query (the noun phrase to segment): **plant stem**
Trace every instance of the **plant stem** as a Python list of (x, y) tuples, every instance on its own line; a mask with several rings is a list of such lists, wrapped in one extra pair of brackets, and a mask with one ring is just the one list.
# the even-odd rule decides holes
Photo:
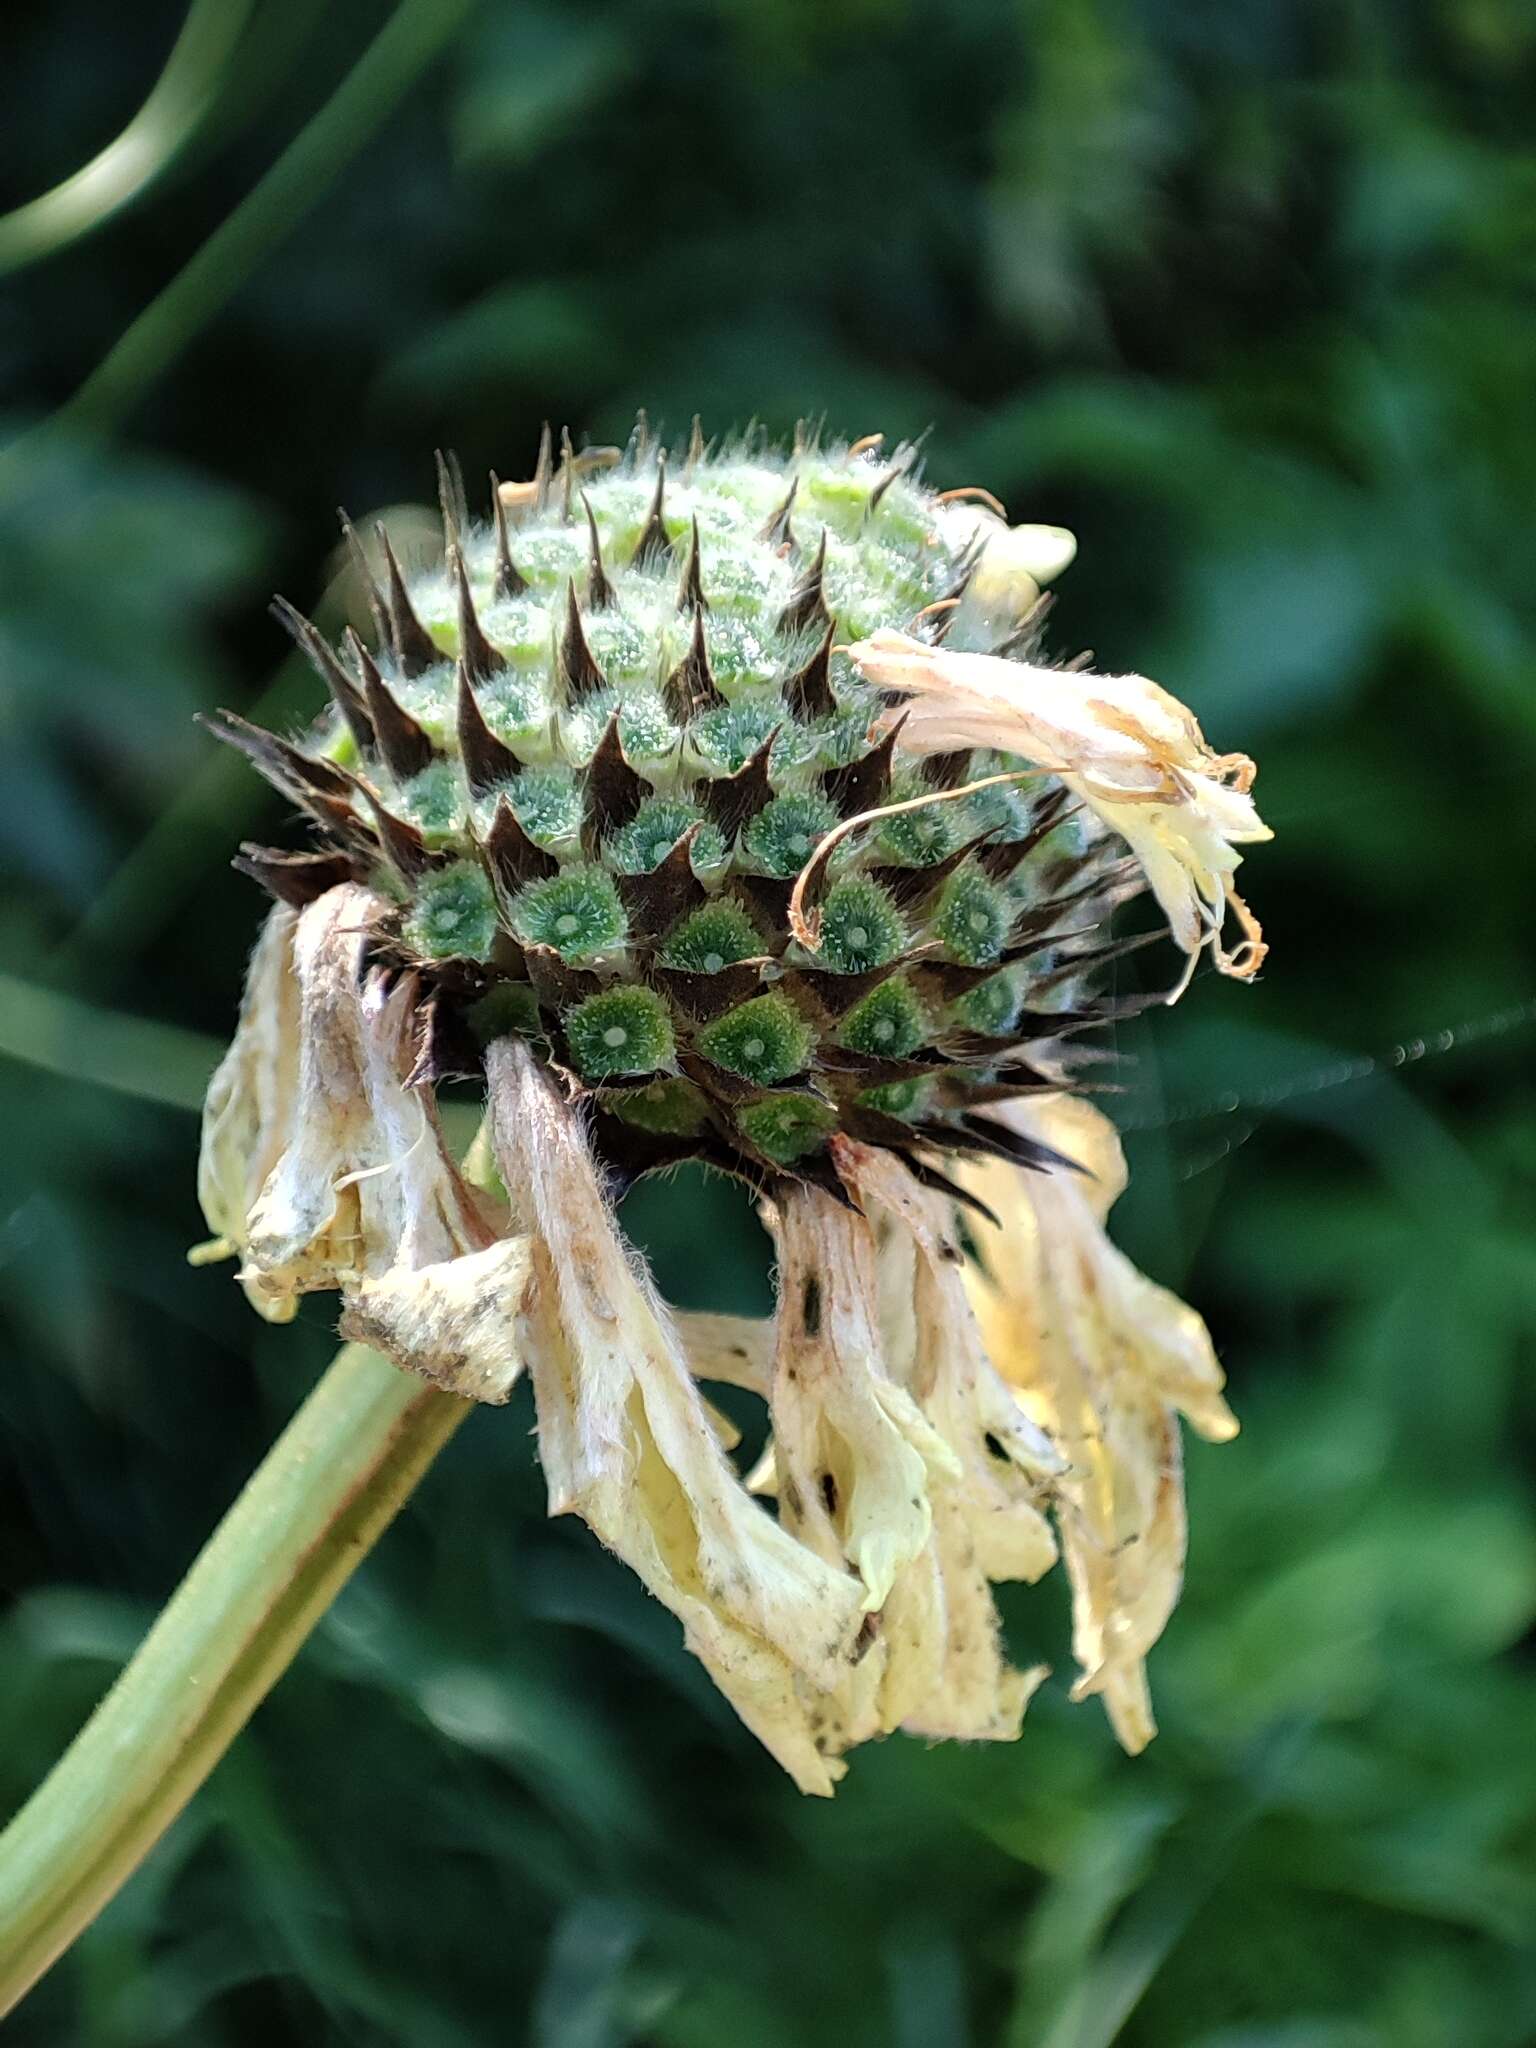
[(362, 1346), (346, 1346), (243, 1490), (119, 1678), (54, 1769), (0, 1837), (0, 2014), (9, 2010), (115, 1894), (204, 1781), (473, 1404), (414, 1379)]

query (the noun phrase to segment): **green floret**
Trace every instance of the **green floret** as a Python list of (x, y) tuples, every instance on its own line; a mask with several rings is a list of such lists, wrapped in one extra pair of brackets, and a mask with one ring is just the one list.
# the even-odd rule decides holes
[(833, 1106), (803, 1093), (768, 1098), (743, 1107), (736, 1112), (737, 1125), (756, 1150), (774, 1162), (787, 1165), (820, 1147), (837, 1125), (837, 1114)]
[(804, 1070), (811, 1050), (811, 1033), (792, 1004), (784, 995), (768, 993), (730, 1011), (700, 1031), (697, 1041), (699, 1049), (717, 1066), (764, 1086), (774, 1085)]
[(724, 774), (736, 773), (772, 735), (777, 734), (772, 756), (774, 765), (781, 765), (787, 757), (785, 751), (786, 741), (795, 728), (782, 701), (760, 697), (733, 704), (723, 705), (696, 718), (690, 728), (690, 735), (697, 752)]
[(622, 945), (628, 932), (625, 913), (612, 879), (599, 868), (570, 868), (557, 875), (525, 887), (512, 902), (512, 921), (518, 936), (527, 943), (550, 946), (568, 961), (578, 961)]
[(823, 903), (820, 950), (815, 964), (837, 973), (857, 973), (888, 964), (900, 954), (907, 941), (907, 930), (887, 890), (867, 878), (854, 876), (839, 882), (829, 891)]
[(840, 1043), (854, 1051), (893, 1058), (905, 1057), (922, 1043), (926, 1035), (926, 1021), (921, 1003), (906, 982), (898, 976), (880, 985), (845, 1017), (839, 1033)]
[(762, 952), (762, 938), (754, 922), (735, 900), (721, 900), (702, 907), (673, 932), (660, 955), (662, 965), (687, 972), (713, 974), (737, 962), (757, 956)]
[[(961, 834), (952, 813), (958, 808), (955, 804), (934, 802), (916, 810), (888, 817), (879, 828), (875, 843), (881, 858), (903, 866), (920, 867), (932, 865), (943, 859), (961, 843)], [(897, 801), (927, 793), (921, 784), (907, 783), (892, 793)]]
[(508, 794), (518, 821), (529, 838), (541, 846), (550, 847), (562, 841), (574, 841), (579, 831), (582, 807), (581, 794), (574, 779), (568, 774), (557, 771), (529, 769), (517, 775), (509, 787)]
[(933, 931), (954, 959), (966, 965), (981, 966), (998, 958), (1007, 939), (1013, 913), (1006, 895), (989, 881), (979, 867), (969, 863), (958, 870), (945, 886), (934, 920)]
[(542, 737), (547, 728), (550, 714), (549, 698), (539, 681), (530, 676), (519, 676), (508, 670), (498, 673), (474, 692), (485, 723), (495, 735), (510, 747), (525, 746)]
[(447, 759), (437, 759), (404, 784), (398, 792), (398, 807), (405, 818), (419, 829), (430, 846), (440, 846), (462, 830), (466, 817), (467, 802), (465, 789), (456, 765)]
[(692, 1084), (677, 1078), (665, 1078), (652, 1082), (648, 1087), (628, 1090), (611, 1098), (605, 1105), (624, 1122), (657, 1135), (692, 1136), (702, 1131), (708, 1123), (708, 1109), (705, 1099)]
[(1013, 1022), (1019, 1006), (1018, 992), (1012, 972), (1005, 969), (968, 992), (955, 1003), (955, 1014), (966, 1028), (986, 1036), (998, 1037), (1007, 1033)]
[(800, 792), (773, 799), (747, 826), (743, 841), (747, 852), (767, 873), (784, 880), (796, 876), (814, 851), (817, 841), (836, 825), (839, 813), (828, 799), (816, 792)]
[(425, 958), (467, 957), (483, 961), (489, 954), (497, 934), (496, 904), (489, 880), (477, 864), (461, 861), (425, 875), (402, 927), (402, 939), (411, 950)]
[(904, 1120), (912, 1119), (925, 1110), (933, 1085), (927, 1079), (914, 1079), (879, 1085), (861, 1092), (856, 1099), (859, 1104), (884, 1114)]
[(692, 849), (692, 866), (697, 870), (709, 870), (722, 864), (726, 852), (721, 834), (698, 807), (680, 799), (656, 797), (644, 801), (633, 820), (610, 838), (605, 854), (616, 871), (627, 874), (650, 873), (666, 859), (684, 833), (694, 824), (701, 827)]
[(564, 1020), (566, 1036), (579, 1072), (587, 1079), (598, 1080), (622, 1075), (651, 1072), (671, 1061), (676, 1045), (664, 1002), (650, 990), (634, 986), (615, 987), (594, 995), (567, 1014)]

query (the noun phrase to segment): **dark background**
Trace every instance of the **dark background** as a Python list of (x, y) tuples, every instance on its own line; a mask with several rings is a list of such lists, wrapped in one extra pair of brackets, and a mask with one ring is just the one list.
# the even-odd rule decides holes
[[(1536, 1528), (1530, 1487), (1536, 1093), (1531, 1083), (1536, 665), (1529, 637), (1536, 468), (1536, 19), (1522, 0), (945, 0), (641, 0), (596, 6), (201, 0), (164, 116), (187, 131), (151, 189), (65, 247), (33, 216), (0, 224), (0, 843), (0, 1289), (12, 1333), (0, 1377), (0, 1798), (18, 1801), (47, 1767), (328, 1355), (325, 1304), (287, 1332), (261, 1327), (220, 1268), (193, 1271), (195, 1106), (261, 907), (226, 859), (275, 808), (189, 721), (200, 705), (306, 716), (317, 695), (263, 610), (274, 586), (338, 623), (334, 514), (425, 505), (434, 446), (526, 474), (542, 418), (621, 440), (638, 404), (675, 433), (819, 413), (847, 434), (930, 432), (927, 471), (1081, 535), (1054, 619), (1056, 645), (1154, 675), (1195, 707), (1216, 747), (1251, 749), (1275, 840), (1244, 871), (1275, 951), (1254, 990), (1200, 977), (1180, 1010), (1126, 1034), (1132, 1190), (1116, 1218), (1121, 1242), (1208, 1312), (1245, 1426), (1234, 1447), (1192, 1446), (1190, 1590), (1151, 1666), (1164, 1734), (1139, 1762), (1118, 1755), (1095, 1706), (1069, 1707), (1062, 1585), (1004, 1594), (1015, 1652), (1057, 1663), (1016, 1748), (870, 1748), (831, 1807), (799, 1799), (683, 1658), (675, 1626), (574, 1523), (546, 1524), (526, 1401), (473, 1420), (153, 1862), (12, 2022), (17, 2044), (610, 2048), (1518, 2048), (1536, 2038)], [(173, 6), (12, 2), (4, 17), (0, 205), (32, 200), (104, 147), (150, 92), (183, 23)], [(766, 1250), (740, 1205), (689, 1182), (633, 1199), (628, 1219), (679, 1300), (762, 1308)]]

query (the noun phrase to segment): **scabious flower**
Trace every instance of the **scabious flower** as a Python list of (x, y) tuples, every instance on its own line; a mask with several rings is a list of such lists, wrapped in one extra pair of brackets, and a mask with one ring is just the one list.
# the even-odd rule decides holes
[[(1210, 754), (1189, 714), (1150, 684), (1039, 666), (1040, 586), (1072, 558), (1070, 535), (1008, 524), (977, 492), (937, 495), (871, 443), (687, 450), (671, 463), (641, 430), (626, 454), (543, 450), (531, 482), (493, 490), (490, 520), (471, 522), (452, 466), (443, 466), (444, 561), (405, 574), (386, 541), (364, 581), (376, 633), (339, 649), (290, 607), (278, 608), (325, 683), (331, 706), (310, 733), (286, 740), (223, 714), (221, 727), (308, 821), (303, 850), (246, 846), (238, 863), (275, 898), (206, 1113), (199, 1191), (214, 1237), (262, 1314), (283, 1321), (307, 1291), (339, 1292), (342, 1330), (451, 1392), (497, 1404), (530, 1378), (552, 1513), (578, 1513), (667, 1607), (735, 1710), (805, 1791), (829, 1793), (855, 1744), (900, 1728), (928, 1737), (1012, 1739), (1043, 1671), (1010, 1664), (991, 1589), (1065, 1565), (1073, 1586), (1080, 1693), (1099, 1692), (1127, 1748), (1152, 1733), (1142, 1663), (1175, 1601), (1184, 1546), (1177, 1412), (1217, 1439), (1233, 1429), (1199, 1318), (1129, 1268), (1102, 1228), (1123, 1173), (1110, 1127), (1071, 1092), (1077, 1034), (1121, 1013), (1102, 985), (1114, 908), (1149, 881), (1181, 950), (1248, 974), (1259, 956), (1221, 950), (1236, 844), (1264, 836), (1248, 795), (1250, 764)], [(752, 1186), (777, 1249), (780, 1305), (771, 1323), (671, 1311), (620, 1234), (615, 1205), (635, 1178), (692, 1159)], [(772, 1435), (754, 1472), (737, 1471), (730, 1432), (699, 1386), (747, 1386), (766, 1401)], [(481, 1132), (462, 1158), (446, 1142), (434, 1094), (450, 1078), (481, 1090)]]

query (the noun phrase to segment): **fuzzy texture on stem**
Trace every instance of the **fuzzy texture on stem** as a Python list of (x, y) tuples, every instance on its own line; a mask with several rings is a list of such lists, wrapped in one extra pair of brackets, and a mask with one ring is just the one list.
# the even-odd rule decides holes
[(53, 1771), (0, 1837), (0, 2013), (10, 2010), (121, 1887), (206, 1779), (473, 1404), (423, 1383), (359, 1344), (345, 1347), (243, 1490), (127, 1666)]

